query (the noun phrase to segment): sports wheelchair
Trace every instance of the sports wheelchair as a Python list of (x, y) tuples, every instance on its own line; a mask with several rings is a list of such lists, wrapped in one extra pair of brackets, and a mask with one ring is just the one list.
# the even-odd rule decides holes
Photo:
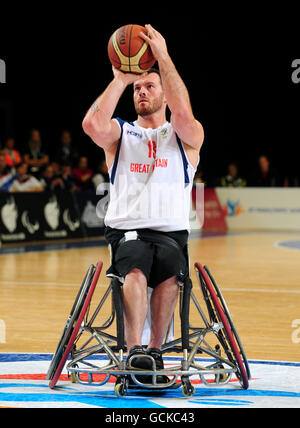
[[(94, 311), (90, 314), (91, 301), (103, 267), (102, 261), (90, 266), (81, 285), (48, 370), (47, 377), (51, 389), (55, 387), (65, 366), (72, 381), (87, 385), (101, 386), (108, 382), (111, 378), (115, 378), (114, 391), (117, 396), (125, 396), (129, 388), (164, 390), (182, 388), (183, 396), (190, 397), (195, 393), (195, 388), (189, 377), (198, 377), (205, 386), (222, 386), (236, 379), (243, 389), (247, 389), (251, 378), (248, 362), (241, 342), (222, 294), (208, 267), (195, 262), (194, 266), (200, 290), (194, 290), (190, 275), (179, 286), (179, 313), (181, 329), (181, 337), (170, 340), (167, 335), (161, 350), (163, 354), (180, 354), (180, 364), (173, 364), (161, 370), (157, 370), (154, 358), (147, 356), (151, 361), (152, 371), (131, 367), (130, 358), (126, 365), (126, 350), (121, 285), (118, 278), (113, 277), (108, 288)], [(104, 304), (111, 298), (111, 311), (109, 316), (99, 327), (99, 321)], [(190, 312), (192, 303), (197, 314), (192, 318), (198, 320), (199, 326), (190, 325)], [(162, 375), (169, 380), (164, 383), (158, 382)], [(203, 300), (201, 306), (197, 295)]]

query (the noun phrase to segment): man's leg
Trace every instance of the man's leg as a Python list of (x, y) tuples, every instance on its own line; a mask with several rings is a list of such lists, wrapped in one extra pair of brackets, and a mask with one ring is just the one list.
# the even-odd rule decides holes
[(138, 269), (133, 269), (126, 275), (122, 290), (124, 310), (125, 333), (127, 348), (128, 352), (133, 346), (142, 345), (141, 340), (145, 320), (147, 315), (148, 307), (147, 282), (146, 278), (142, 271)]
[(164, 340), (166, 334), (174, 312), (177, 303), (179, 286), (178, 288), (177, 278), (175, 276), (163, 282), (156, 287), (153, 291), (151, 298), (151, 335), (150, 342), (147, 348), (156, 348), (160, 349)]

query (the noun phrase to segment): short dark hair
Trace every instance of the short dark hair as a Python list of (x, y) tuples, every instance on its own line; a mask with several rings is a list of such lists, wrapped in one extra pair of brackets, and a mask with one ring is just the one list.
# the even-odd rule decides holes
[(160, 77), (160, 70), (156, 68), (153, 67), (149, 69), (146, 71), (147, 74), (154, 73), (158, 74)]
[(161, 74), (159, 70), (160, 69), (152, 68), (151, 68), (145, 72), (148, 74), (154, 73), (157, 74), (160, 78), (161, 80)]

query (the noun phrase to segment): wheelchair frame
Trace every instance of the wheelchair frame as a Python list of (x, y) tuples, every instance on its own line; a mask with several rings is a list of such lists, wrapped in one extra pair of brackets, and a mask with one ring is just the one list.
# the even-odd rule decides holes
[[(225, 301), (218, 286), (208, 268), (198, 263), (194, 264), (200, 288), (205, 304), (207, 315), (203, 309), (192, 290), (193, 285), (189, 276), (183, 284), (179, 284), (180, 289), (179, 312), (181, 320), (181, 337), (163, 344), (161, 353), (182, 353), (182, 359), (179, 364), (157, 371), (155, 361), (151, 356), (147, 356), (152, 364), (152, 370), (143, 370), (132, 367), (129, 360), (129, 367), (124, 356), (126, 349), (123, 316), (123, 307), (120, 284), (117, 278), (112, 279), (109, 286), (93, 314), (89, 318), (89, 311), (91, 300), (101, 272), (103, 264), (99, 262), (96, 266), (91, 265), (88, 270), (78, 293), (50, 365), (47, 375), (51, 389), (55, 387), (68, 358), (71, 354), (71, 360), (67, 365), (67, 370), (73, 382), (77, 382), (85, 385), (101, 386), (108, 382), (111, 377), (116, 377), (114, 391), (117, 396), (125, 396), (128, 388), (165, 389), (176, 389), (182, 387), (182, 393), (187, 397), (191, 397), (196, 390), (190, 380), (191, 376), (197, 375), (205, 386), (219, 386), (227, 384), (234, 374), (243, 389), (247, 389), (251, 378), (250, 370), (244, 350)], [(110, 295), (112, 295), (112, 313), (100, 327), (95, 325), (96, 318)], [(199, 327), (191, 326), (189, 322), (190, 301), (193, 302), (203, 326)], [(96, 354), (101, 359), (101, 353), (107, 357), (104, 366), (87, 360)], [(87, 333), (90, 337), (77, 349), (77, 344), (83, 333)], [(114, 324), (116, 320), (116, 336), (109, 334), (105, 331)], [(159, 383), (158, 376), (168, 376), (168, 383)], [(208, 336), (218, 339), (216, 345), (209, 344)], [(196, 360), (196, 356), (204, 354), (210, 358), (207, 364), (207, 358), (200, 358)], [(147, 376), (147, 383), (141, 380), (141, 376)]]

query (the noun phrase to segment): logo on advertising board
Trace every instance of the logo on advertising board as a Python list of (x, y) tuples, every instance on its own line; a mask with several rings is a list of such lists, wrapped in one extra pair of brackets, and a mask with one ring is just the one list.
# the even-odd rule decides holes
[(227, 204), (223, 206), (224, 215), (230, 217), (235, 217), (245, 212), (245, 211), (240, 203), (240, 200), (235, 201), (228, 199), (226, 203)]

